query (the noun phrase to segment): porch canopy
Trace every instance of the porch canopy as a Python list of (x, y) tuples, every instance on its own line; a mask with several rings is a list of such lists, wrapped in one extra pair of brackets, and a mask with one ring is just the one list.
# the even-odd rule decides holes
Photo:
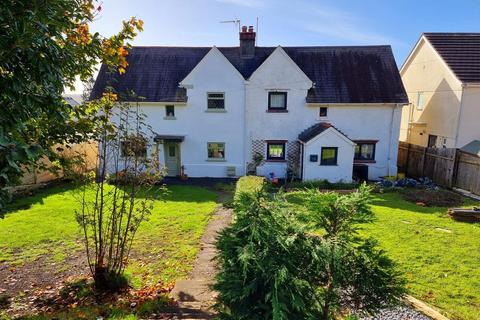
[(184, 135), (162, 135), (158, 134), (154, 137), (154, 141), (157, 142), (169, 141), (170, 142), (183, 142), (185, 137)]

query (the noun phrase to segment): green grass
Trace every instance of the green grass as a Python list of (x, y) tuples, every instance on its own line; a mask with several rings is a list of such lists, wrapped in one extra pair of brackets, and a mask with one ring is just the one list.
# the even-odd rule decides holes
[[(373, 203), (373, 210), (377, 219), (374, 223), (365, 225), (361, 235), (375, 237), (391, 258), (395, 260), (406, 276), (408, 283), (408, 290), (410, 294), (440, 309), (452, 319), (479, 319), (480, 309), (480, 274), (478, 267), (480, 260), (480, 224), (472, 224), (453, 221), (447, 214), (447, 208), (431, 208), (421, 207), (402, 199), (398, 193), (388, 193), (376, 195)], [(474, 203), (467, 201), (467, 206)]]
[[(403, 199), (399, 193), (395, 192), (373, 195), (372, 209), (376, 218), (373, 223), (362, 225), (361, 236), (378, 239), (380, 247), (386, 251), (389, 257), (395, 261), (407, 280), (407, 289), (409, 294), (435, 307), (452, 319), (460, 319), (469, 320), (480, 319), (480, 274), (478, 266), (480, 262), (480, 224), (472, 224), (454, 221), (447, 214), (447, 208), (433, 207), (422, 207)], [(302, 206), (304, 199), (300, 193), (294, 191), (287, 194), (287, 200), (300, 210), (305, 210)], [(476, 205), (473, 201), (465, 200), (464, 206)]]
[[(127, 271), (134, 285), (139, 286), (151, 281), (161, 280), (168, 281), (185, 277), (190, 270), (199, 247), (199, 240), (212, 213), (216, 206), (216, 194), (203, 188), (188, 186), (169, 186), (167, 195), (160, 200), (155, 200), (154, 207), (148, 221), (143, 222), (139, 229), (133, 247), (132, 259)], [(35, 195), (14, 201), (10, 207), (10, 211), (0, 223), (0, 262), (15, 265), (26, 263), (39, 258), (45, 258), (60, 262), (68, 258), (73, 250), (83, 250), (81, 231), (75, 219), (74, 209), (79, 207), (78, 190), (71, 186), (65, 185), (44, 190)]]

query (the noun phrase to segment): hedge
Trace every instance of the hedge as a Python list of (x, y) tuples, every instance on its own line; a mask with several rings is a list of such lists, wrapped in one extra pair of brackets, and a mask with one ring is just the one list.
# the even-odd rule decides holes
[(237, 200), (240, 194), (243, 193), (250, 193), (258, 191), (260, 191), (263, 187), (265, 183), (265, 179), (264, 177), (254, 176), (244, 176), (239, 179), (236, 184), (236, 187), (234, 199)]

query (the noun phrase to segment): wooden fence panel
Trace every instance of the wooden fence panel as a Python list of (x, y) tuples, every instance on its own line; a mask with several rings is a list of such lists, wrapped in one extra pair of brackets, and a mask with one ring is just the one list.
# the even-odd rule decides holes
[(459, 188), (472, 192), (472, 193), (480, 195), (480, 157), (459, 150), (457, 158), (456, 173), (455, 185)]
[(425, 153), (425, 157), (423, 166), (424, 168), (424, 176), (432, 179), (435, 183), (439, 185), (448, 187), (452, 187), (453, 183), (453, 177), (454, 173), (455, 161), (456, 149), (452, 148), (426, 148)]
[(433, 180), (436, 184), (447, 187), (458, 187), (480, 195), (480, 157), (466, 153), (454, 148), (427, 148), (402, 142), (399, 144), (398, 161), (399, 172), (403, 172), (410, 177), (417, 178), (428, 177)]
[(407, 162), (407, 166), (406, 175), (416, 178), (420, 178), (424, 177), (424, 166), (426, 149), (420, 146), (414, 145), (410, 145)]

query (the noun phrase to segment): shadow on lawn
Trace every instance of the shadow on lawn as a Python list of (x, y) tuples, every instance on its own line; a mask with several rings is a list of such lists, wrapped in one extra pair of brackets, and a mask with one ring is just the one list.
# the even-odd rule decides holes
[[(371, 204), (375, 206), (388, 208), (400, 210), (405, 211), (409, 211), (417, 213), (430, 214), (447, 214), (448, 207), (429, 206), (429, 207), (416, 204), (405, 199), (402, 196), (399, 192), (388, 192), (381, 194), (373, 194), (373, 199)], [(471, 200), (465, 198), (460, 206), (472, 206), (478, 204)]]
[(33, 205), (38, 204), (44, 204), (44, 199), (50, 196), (61, 194), (66, 192), (75, 190), (79, 186), (72, 183), (65, 182), (61, 182), (46, 186), (28, 193), (19, 194), (12, 197), (12, 202), (7, 205), (6, 211), (6, 215), (7, 215), (18, 210), (26, 210), (30, 209)]
[[(217, 194), (214, 192), (198, 186), (178, 185), (161, 186), (160, 185), (152, 188), (149, 192), (153, 194), (155, 200), (174, 202), (192, 202), (199, 203), (204, 202), (217, 201)], [(7, 206), (6, 215), (7, 215), (19, 210), (27, 210), (36, 204), (44, 204), (44, 199), (48, 197), (68, 192), (66, 196), (71, 197), (74, 202), (75, 200), (75, 191), (79, 189), (80, 185), (70, 182), (63, 182), (36, 190), (28, 194), (23, 194), (13, 197), (12, 202)], [(137, 198), (144, 198), (146, 194), (145, 192), (140, 192)], [(77, 193), (80, 200), (80, 192)]]

